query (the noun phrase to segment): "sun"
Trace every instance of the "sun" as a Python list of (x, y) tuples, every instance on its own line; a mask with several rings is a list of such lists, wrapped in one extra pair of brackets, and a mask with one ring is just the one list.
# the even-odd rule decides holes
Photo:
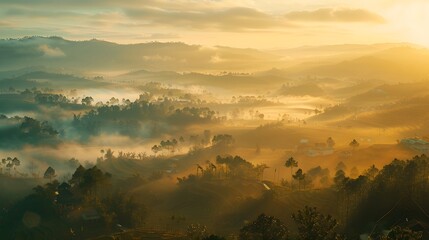
[(429, 31), (427, 31), (427, 23), (429, 23), (429, 14), (427, 14), (429, 11), (429, 2), (418, 1), (414, 2), (409, 1), (405, 4), (396, 5), (395, 7), (390, 10), (388, 14), (393, 27), (395, 28), (398, 39), (404, 39), (404, 41), (422, 45), (429, 48)]

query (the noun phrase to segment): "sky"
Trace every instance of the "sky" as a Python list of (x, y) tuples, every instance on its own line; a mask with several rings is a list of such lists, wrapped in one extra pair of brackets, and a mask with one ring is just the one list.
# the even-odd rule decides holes
[(73, 40), (98, 39), (121, 43), (135, 43), (152, 41), (173, 42), (182, 42), (210, 46), (218, 45), (244, 48), (279, 49), (310, 45), (350, 44), (351, 43), (366, 44), (392, 42), (409, 42), (429, 47), (429, 32), (426, 27), (429, 22), (429, 1), (423, 0), (264, 0), (125, 0), (121, 1), (103, 0), (0, 0), (0, 38), (18, 38), (26, 36), (59, 36)]

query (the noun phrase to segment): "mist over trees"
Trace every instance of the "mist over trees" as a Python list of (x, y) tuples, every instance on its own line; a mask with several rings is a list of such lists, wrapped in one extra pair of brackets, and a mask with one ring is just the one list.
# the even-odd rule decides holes
[(0, 145), (4, 148), (15, 148), (24, 144), (45, 145), (57, 145), (60, 141), (59, 132), (55, 129), (46, 121), (39, 121), (35, 119), (28, 117), (20, 118), (22, 117), (17, 117), (9, 118), (3, 115), (3, 117), (0, 117), (0, 121), (4, 127), (0, 131)]
[[(409, 44), (341, 45), (316, 46), (279, 50), (262, 50), (216, 46), (211, 47), (175, 42), (149, 42), (141, 44), (118, 44), (101, 40), (73, 41), (57, 37), (29, 37), (0, 40), (0, 116), (0, 189), (0, 239), (132, 239), (257, 240), (426, 239), (429, 232), (428, 155), (429, 151), (428, 116), (429, 101), (427, 78), (428, 50)], [(235, 9), (233, 13), (255, 15), (259, 21), (269, 16), (246, 9)]]
[(196, 124), (206, 124), (218, 121), (218, 118), (214, 112), (208, 108), (203, 108), (187, 107), (179, 108), (174, 106), (174, 102), (169, 102), (167, 98), (165, 101), (157, 102), (150, 102), (137, 100), (128, 104), (120, 106), (116, 105), (106, 106), (102, 106), (80, 115), (74, 115), (72, 125), (84, 134), (96, 135), (102, 132), (116, 132), (134, 137), (141, 135), (146, 136), (158, 135), (162, 133), (174, 131), (175, 128), (190, 126)]

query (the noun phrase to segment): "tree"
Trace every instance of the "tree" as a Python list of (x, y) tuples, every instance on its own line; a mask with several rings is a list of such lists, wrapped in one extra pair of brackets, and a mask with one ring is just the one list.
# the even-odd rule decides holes
[(364, 175), (368, 177), (370, 180), (374, 180), (378, 173), (379, 173), (379, 169), (375, 167), (374, 163), (370, 168), (365, 171)]
[(198, 224), (192, 224), (190, 225), (189, 225), (186, 232), (187, 238), (187, 239), (192, 240), (201, 240), (207, 237), (208, 235), (206, 226)]
[(12, 162), (11, 162), (15, 171), (16, 174), (17, 169), (16, 171), (16, 167), (20, 166), (20, 160), (16, 157), (15, 156), (12, 160)]
[(265, 215), (266, 214), (260, 214), (256, 220), (246, 225), (240, 229), (239, 239), (242, 240), (285, 240), (289, 239), (288, 235), (288, 231), (285, 225), (278, 219), (274, 217)]
[(285, 167), (290, 168), (291, 170), (291, 187), (292, 189), (293, 170), (294, 167), (298, 167), (298, 162), (292, 157), (291, 157), (287, 159), (285, 163)]
[(255, 168), (256, 172), (257, 170), (258, 177), (262, 178), (260, 179), (263, 180), (264, 172), (265, 169), (270, 168), (265, 164), (258, 164)]
[(219, 146), (230, 147), (235, 141), (232, 135), (226, 134), (220, 134), (213, 137), (212, 142), (213, 146)]
[(104, 159), (108, 160), (112, 160), (114, 157), (114, 150), (113, 152), (110, 148), (106, 150), (104, 155)]
[(347, 166), (343, 163), (345, 162), (340, 161), (342, 162), (340, 162), (336, 165), (336, 169), (334, 170), (338, 171), (341, 170), (345, 172), (347, 170)]
[(56, 175), (55, 170), (51, 167), (49, 166), (45, 172), (44, 174), (44, 178), (47, 179), (51, 180), (52, 178), (56, 177)]
[(176, 150), (178, 143), (178, 142), (175, 138), (171, 140), (162, 140), (159, 145), (154, 145), (152, 148), (152, 152), (153, 150), (156, 154), (159, 151), (166, 150), (172, 152), (170, 153), (174, 153)]
[[(413, 226), (412, 221), (426, 218), (426, 209), (428, 209), (428, 188), (428, 168), (429, 158), (424, 155), (407, 160), (402, 160), (394, 159), (391, 163), (384, 166), (371, 182), (368, 177), (361, 178), (368, 183), (364, 184), (363, 193), (350, 215), (347, 226), (347, 232), (353, 232), (357, 233), (365, 231), (367, 223), (371, 223), (372, 232), (376, 234), (383, 231), (385, 227), (397, 222), (401, 225), (398, 219), (405, 220), (404, 217), (408, 218), (409, 222), (404, 222), (405, 225)], [(400, 237), (396, 239), (407, 239)]]
[(110, 97), (112, 98), (108, 101), (108, 104), (113, 105), (118, 105), (119, 103), (119, 99), (114, 97)]
[(360, 144), (359, 143), (356, 139), (353, 139), (349, 144), (349, 146), (353, 148), (354, 151), (357, 147), (359, 147)]
[(2, 160), (2, 164), (5, 165), (7, 173), (10, 174), (12, 167), (16, 172), (16, 167), (19, 166), (20, 166), (20, 161), (17, 157), (11, 158), (12, 157), (8, 157), (3, 159)]
[(94, 200), (96, 200), (98, 193), (99, 195), (98, 189), (104, 189), (99, 187), (101, 186), (110, 184), (111, 175), (108, 173), (104, 173), (99, 169), (95, 166), (93, 167), (88, 169), (83, 172), (82, 180), (79, 185), (79, 188), (88, 196), (94, 198)]
[(204, 173), (204, 171), (203, 167), (202, 167), (198, 164), (196, 164), (197, 169), (196, 174), (197, 178), (199, 174), (199, 171), (201, 171), (201, 175), (205, 174)]
[(69, 181), (72, 186), (79, 186), (80, 183), (83, 182), (83, 177), (85, 172), (85, 168), (81, 165), (78, 166), (72, 176), (71, 180)]
[(253, 164), (239, 156), (234, 156), (234, 157), (229, 155), (224, 157), (223, 157), (219, 155), (216, 158), (216, 163), (220, 165), (224, 165), (227, 167), (226, 172), (226, 174), (232, 177), (247, 177), (252, 176), (257, 177), (257, 171), (254, 167)]
[(304, 174), (302, 169), (298, 169), (295, 174), (296, 175), (291, 176), (296, 180), (297, 180), (299, 184), (299, 188), (298, 188), (300, 191), (301, 184), (301, 180), (302, 182), (305, 178), (306, 174)]
[(207, 237), (203, 238), (203, 240), (227, 240), (223, 237), (222, 237), (215, 235), (211, 234), (213, 235), (211, 235)]
[(328, 147), (333, 148), (334, 147), (336, 143), (335, 142), (332, 138), (333, 137), (329, 137), (326, 141)]
[(159, 146), (158, 145), (154, 145), (151, 149), (155, 154), (155, 155), (161, 150)]
[(92, 97), (88, 96), (84, 98), (81, 100), (82, 105), (87, 105), (87, 106), (91, 105), (94, 100)]
[(408, 228), (403, 228), (399, 226), (396, 226), (391, 230), (387, 236), (386, 240), (418, 240), (422, 239), (422, 232), (417, 232), (412, 230)]
[(331, 240), (340, 239), (340, 236), (335, 230), (338, 225), (338, 222), (332, 216), (328, 215), (326, 216), (317, 211), (318, 210), (314, 207), (305, 206), (305, 208), (292, 215), (292, 217), (296, 224), (298, 228), (298, 240)]
[(119, 192), (102, 199), (101, 202), (103, 206), (102, 214), (106, 219), (110, 219), (112, 223), (120, 224), (126, 227), (131, 227), (133, 228), (142, 226), (147, 213), (145, 206), (133, 196), (129, 196), (121, 192)]
[(52, 127), (49, 123), (45, 121), (41, 122), (32, 118), (28, 117), (24, 117), (24, 118), (20, 126), (19, 125), (19, 130), (22, 138), (24, 138), (28, 141), (36, 143), (40, 143), (41, 141), (42, 140), (51, 139), (51, 140), (58, 136), (59, 132)]
[(71, 168), (75, 169), (80, 166), (80, 164), (79, 160), (73, 157), (74, 158), (69, 159), (67, 162), (67, 163)]
[(335, 186), (338, 191), (340, 191), (344, 189), (345, 184), (349, 178), (345, 176), (345, 172), (342, 170), (338, 170), (335, 175), (334, 180)]

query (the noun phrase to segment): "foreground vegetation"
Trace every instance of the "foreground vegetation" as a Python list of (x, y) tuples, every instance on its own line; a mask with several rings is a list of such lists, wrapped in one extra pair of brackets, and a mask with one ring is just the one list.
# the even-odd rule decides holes
[[(321, 212), (318, 208), (307, 206), (301, 209), (295, 209), (289, 220), (281, 213), (283, 199), (282, 194), (293, 196), (305, 192), (312, 192), (311, 187), (304, 188), (296, 187), (291, 189), (289, 183), (283, 186), (267, 181), (261, 181), (261, 175), (266, 166), (255, 165), (238, 156), (218, 156), (215, 163), (208, 163), (206, 169), (198, 165), (197, 174), (177, 179), (178, 191), (185, 191), (192, 196), (191, 191), (199, 186), (210, 185), (227, 195), (224, 183), (232, 186), (234, 182), (263, 184), (262, 196), (256, 197), (253, 206), (257, 209), (265, 205), (269, 205), (281, 214), (271, 216), (261, 211), (256, 218), (242, 224), (239, 231), (226, 233), (220, 229), (208, 228), (202, 223), (186, 223), (186, 216), (176, 216), (172, 214), (169, 222), (165, 220), (166, 228), (158, 226), (157, 234), (168, 234), (179, 239), (222, 239), (237, 238), (241, 240), (313, 239), (358, 239), (365, 235), (373, 239), (420, 239), (429, 232), (425, 225), (429, 220), (425, 209), (429, 209), (429, 157), (422, 155), (408, 160), (394, 160), (379, 170), (373, 165), (356, 178), (348, 177), (342, 169), (338, 169), (332, 179), (332, 185), (318, 191), (332, 191), (337, 197), (336, 210), (333, 215)], [(35, 187), (32, 194), (4, 209), (1, 214), (1, 235), (11, 239), (80, 239), (109, 234), (123, 237), (127, 235), (142, 236), (147, 232), (154, 231), (149, 216), (153, 210), (136, 192), (137, 188), (156, 180), (155, 178), (146, 178), (136, 175), (121, 180), (95, 166), (88, 168), (79, 165), (69, 180), (60, 182), (45, 172), (48, 183)], [(302, 179), (294, 177), (296, 184), (312, 174), (298, 169), (294, 176), (301, 174)], [(200, 197), (208, 199), (211, 193), (199, 192)], [(285, 162), (290, 167), (291, 158)], [(318, 200), (314, 199), (312, 203), (317, 205)], [(224, 237), (215, 235), (223, 232)], [(176, 201), (189, 201), (184, 198)], [(295, 223), (290, 226), (290, 219)], [(223, 211), (220, 205), (218, 211)], [(159, 175), (158, 179), (165, 178)]]

